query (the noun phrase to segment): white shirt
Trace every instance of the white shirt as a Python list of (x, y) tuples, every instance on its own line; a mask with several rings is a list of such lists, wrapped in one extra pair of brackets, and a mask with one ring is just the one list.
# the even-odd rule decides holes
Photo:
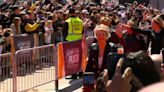
[(102, 63), (103, 57), (98, 57), (98, 68), (100, 69), (102, 65)]

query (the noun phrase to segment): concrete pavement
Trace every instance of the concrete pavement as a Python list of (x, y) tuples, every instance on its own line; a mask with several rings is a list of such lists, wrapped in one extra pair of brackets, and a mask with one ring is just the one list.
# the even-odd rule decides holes
[[(16, 87), (18, 92), (55, 92), (55, 82), (53, 81), (51, 81), (55, 79), (55, 67), (53, 66), (49, 66), (51, 67), (43, 68), (38, 70), (32, 71), (29, 73), (27, 73), (24, 74), (24, 72), (23, 73), (24, 75), (18, 76), (17, 77), (17, 83)], [(59, 80), (59, 91), (57, 92), (81, 92), (82, 88), (82, 79), (74, 80), (73, 81), (69, 79), (69, 80), (64, 78)], [(3, 81), (0, 81), (0, 92), (13, 92), (13, 79), (11, 78), (7, 78)], [(21, 91), (26, 89), (28, 89), (30, 90), (23, 91)], [(45, 83), (48, 82), (50, 83)], [(31, 89), (29, 88), (33, 88)]]
[[(68, 80), (64, 78), (62, 79), (60, 79), (59, 82), (59, 91), (58, 92), (82, 92), (82, 79), (72, 80)], [(54, 82), (49, 82), (51, 83), (48, 83), (44, 85), (37, 87), (36, 88), (25, 91), (23, 92), (56, 92), (55, 89), (55, 87), (54, 84), (55, 86)]]

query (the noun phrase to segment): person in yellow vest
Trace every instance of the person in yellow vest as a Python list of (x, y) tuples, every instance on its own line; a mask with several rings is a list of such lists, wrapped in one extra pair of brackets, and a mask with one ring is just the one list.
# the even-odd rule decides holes
[[(66, 21), (65, 19), (65, 22), (63, 26), (63, 34), (62, 32), (63, 36), (64, 41), (73, 41), (78, 40), (83, 38), (83, 21), (78, 17), (76, 15), (75, 9), (71, 8), (69, 10), (69, 17)], [(72, 77), (68, 78), (71, 79), (77, 79), (77, 74), (73, 74)], [(82, 72), (81, 72), (78, 74), (80, 78), (81, 76), (82, 78)], [(68, 79), (67, 77), (66, 79)]]
[(80, 18), (76, 16), (75, 9), (71, 8), (69, 10), (69, 16), (70, 16), (65, 22), (63, 26), (63, 35), (64, 41), (72, 41), (80, 39), (82, 39), (83, 33), (83, 22)]

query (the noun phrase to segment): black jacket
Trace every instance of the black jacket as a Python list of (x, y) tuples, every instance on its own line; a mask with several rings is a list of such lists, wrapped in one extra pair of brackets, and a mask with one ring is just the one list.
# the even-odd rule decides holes
[(101, 69), (98, 68), (98, 59), (99, 47), (96, 39), (94, 39), (93, 43), (91, 45), (89, 54), (88, 63), (86, 68), (86, 72), (94, 72), (95, 76), (95, 78), (98, 78), (99, 74), (105, 69), (107, 69), (107, 56), (109, 52), (116, 52), (117, 50), (117, 48), (115, 44), (110, 42), (108, 41), (110, 40), (107, 40), (106, 45), (104, 52), (103, 60)]
[(151, 54), (160, 54), (160, 50), (163, 48), (164, 48), (163, 44), (164, 42), (164, 31), (162, 28), (161, 31), (158, 33), (157, 33), (153, 31), (147, 30), (143, 30), (135, 28), (131, 28), (133, 31), (146, 35), (150, 38), (152, 43), (151, 44)]

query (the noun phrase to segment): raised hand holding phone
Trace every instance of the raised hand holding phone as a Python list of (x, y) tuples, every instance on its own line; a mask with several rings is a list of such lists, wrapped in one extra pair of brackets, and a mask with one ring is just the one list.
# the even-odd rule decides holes
[(123, 74), (121, 74), (121, 68), (124, 61), (124, 60), (122, 57), (120, 60), (119, 58), (118, 64), (117, 62), (116, 69), (114, 75), (112, 79), (108, 81), (107, 86), (107, 92), (129, 92), (131, 89), (131, 84), (130, 84), (132, 72), (131, 68), (127, 67), (129, 68), (126, 68)]
[(117, 64), (120, 58), (124, 58), (125, 56), (124, 52), (124, 48), (120, 45), (119, 47), (118, 45), (117, 52), (118, 53), (110, 53), (108, 54), (107, 63), (108, 72), (109, 80), (111, 80), (114, 74), (116, 67)]
[(95, 82), (94, 73), (92, 72), (85, 72), (83, 76), (83, 92), (94, 92), (94, 86)]
[(94, 86), (94, 81), (95, 81), (94, 77), (94, 73), (92, 72), (85, 72), (83, 78), (83, 84), (86, 85), (92, 85), (93, 84)]

